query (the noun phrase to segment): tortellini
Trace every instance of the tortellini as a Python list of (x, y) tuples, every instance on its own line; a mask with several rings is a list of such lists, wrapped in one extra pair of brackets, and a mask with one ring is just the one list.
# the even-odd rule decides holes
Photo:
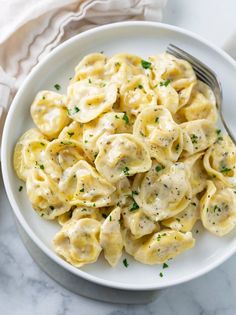
[(104, 75), (104, 67), (106, 63), (107, 57), (100, 53), (96, 53), (94, 54), (90, 54), (84, 57), (78, 65), (76, 66), (75, 71), (75, 76), (72, 82), (72, 83), (77, 81), (86, 79), (90, 80), (99, 79), (103, 79)]
[(112, 200), (111, 195), (115, 191), (115, 187), (110, 183), (103, 177), (97, 173), (97, 172), (90, 164), (83, 160), (81, 160), (73, 166), (68, 168), (64, 173), (59, 183), (59, 188), (67, 197), (71, 205), (83, 205), (91, 207), (99, 207), (108, 206), (112, 204)]
[(105, 78), (112, 81), (113, 82), (117, 83), (117, 84), (119, 88), (125, 84), (126, 84), (135, 76), (140, 74), (144, 74), (144, 69), (142, 66), (142, 60), (140, 57), (133, 55), (124, 53), (122, 54), (117, 54), (110, 58), (107, 62), (105, 66)]
[(194, 245), (195, 241), (192, 236), (191, 232), (184, 233), (174, 230), (169, 230), (165, 229), (161, 231), (156, 233), (155, 233), (138, 248), (134, 255), (134, 258), (141, 263), (153, 265), (154, 264), (160, 264), (165, 262), (169, 259), (173, 258), (188, 249), (191, 249)]
[(97, 169), (105, 178), (111, 182), (116, 182), (121, 179), (127, 176), (131, 176), (137, 173), (145, 172), (149, 170), (151, 166), (151, 159), (147, 148), (145, 144), (138, 139), (132, 135), (128, 134), (116, 134), (114, 135), (104, 136), (101, 141), (98, 145), (99, 152), (95, 160), (95, 164)]
[(98, 258), (102, 250), (101, 246), (99, 243), (99, 237), (100, 229), (101, 225), (99, 221), (92, 219), (88, 218), (84, 218), (79, 220), (71, 220), (66, 223), (62, 228), (55, 236), (53, 240), (53, 245), (56, 252), (62, 257), (70, 263), (76, 267), (80, 267), (86, 264), (95, 262)]
[(199, 119), (201, 120), (196, 120), (189, 122), (188, 122), (181, 124), (183, 130), (184, 140), (184, 151), (186, 151), (186, 154), (191, 155), (198, 152), (205, 150), (209, 147), (216, 141), (217, 137), (214, 124), (208, 120), (204, 119)]
[(71, 140), (55, 139), (47, 146), (45, 163), (47, 171), (54, 180), (59, 181), (63, 173), (79, 161), (84, 159), (84, 154), (80, 144), (77, 141), (70, 139)]
[(203, 153), (195, 153), (197, 154), (191, 156), (186, 159), (185, 158), (184, 164), (185, 164), (188, 176), (191, 186), (193, 195), (196, 195), (204, 190), (206, 186), (206, 182), (208, 178), (208, 176), (203, 164)]
[(138, 205), (135, 201), (134, 199), (129, 197), (126, 204), (123, 208), (122, 215), (124, 223), (124, 226), (131, 231), (132, 235), (135, 238), (139, 238), (145, 235), (147, 235), (159, 230), (160, 228), (159, 224), (158, 223), (151, 220)]
[(68, 87), (68, 96), (67, 107), (69, 115), (72, 119), (78, 122), (82, 123), (86, 123), (91, 121), (98, 117), (101, 114), (112, 109), (113, 105), (117, 98), (117, 86), (114, 82), (95, 81), (95, 82), (87, 80), (79, 81), (72, 84)]
[(121, 88), (121, 92), (120, 101), (119, 107), (122, 111), (127, 113), (129, 117), (136, 116), (140, 113), (142, 109), (152, 105), (157, 105), (157, 98), (153, 90), (151, 89), (149, 81), (147, 77), (143, 75), (138, 75), (133, 78), (125, 85)]
[(181, 113), (187, 121), (190, 121), (202, 119), (207, 119), (214, 123), (217, 121), (217, 115), (216, 102), (214, 94), (212, 90), (204, 83), (200, 81), (197, 81), (197, 83), (193, 89), (191, 96), (186, 106), (181, 109)]
[(124, 133), (129, 131), (129, 125), (125, 122), (124, 117), (124, 113), (109, 112), (100, 116), (96, 119), (84, 125), (83, 132), (83, 144), (86, 154), (93, 162), (98, 154), (98, 143), (104, 135), (108, 135), (118, 133)]
[(175, 216), (169, 218), (162, 221), (161, 224), (174, 230), (178, 230), (182, 232), (186, 232), (191, 231), (194, 225), (200, 217), (199, 208), (199, 201), (196, 197), (191, 200), (191, 201), (186, 208)]
[(134, 199), (148, 217), (155, 222), (174, 216), (183, 210), (190, 202), (192, 195), (192, 190), (187, 175), (185, 165), (182, 163), (176, 163), (168, 167), (161, 165), (154, 161), (152, 168), (145, 174), (140, 174), (136, 175), (133, 186), (133, 190), (137, 192), (137, 194), (133, 195)]
[[(38, 93), (31, 107), (31, 115), (37, 128), (28, 129), (16, 143), (13, 159), (14, 168), (19, 179), (26, 181), (26, 190), (18, 189), (22, 194), (26, 192), (33, 208), (40, 217), (49, 220), (55, 220), (59, 229), (53, 240), (53, 248), (58, 255), (77, 268), (96, 262), (102, 251), (108, 266), (122, 266), (122, 255), (124, 251), (143, 264), (162, 264), (194, 246), (195, 242), (192, 233), (197, 236), (194, 223), (201, 221), (206, 230), (217, 236), (223, 236), (232, 231), (236, 224), (236, 148), (231, 139), (217, 128), (216, 124), (218, 116), (215, 95), (209, 86), (199, 80), (190, 64), (167, 53), (145, 58), (126, 53), (120, 53), (110, 57), (102, 53), (92, 53), (84, 57), (75, 68), (75, 73), (70, 80), (65, 95), (45, 90)], [(132, 267), (132, 263), (126, 263), (124, 258), (123, 265)]]
[(166, 108), (159, 106), (155, 106), (153, 107), (149, 107), (145, 109), (140, 113), (135, 122), (133, 132), (136, 137), (140, 139), (147, 144), (151, 156), (158, 160), (162, 161), (168, 158), (168, 160), (175, 161), (178, 159), (183, 149), (183, 136), (181, 128), (174, 122), (170, 113)]
[(31, 115), (34, 122), (41, 132), (46, 136), (51, 139), (52, 139), (58, 136), (60, 132), (65, 126), (69, 124), (70, 120), (69, 116), (67, 114), (66, 103), (66, 99), (65, 95), (61, 95), (58, 93), (50, 91), (40, 91), (37, 95), (32, 104), (31, 109)]
[(72, 122), (72, 123), (64, 128), (59, 135), (58, 138), (64, 140), (69, 140), (67, 141), (73, 140), (77, 141), (80, 145), (81, 147), (83, 144), (83, 125), (75, 121)]
[(39, 215), (44, 217), (46, 219), (50, 220), (54, 219), (58, 216), (65, 213), (70, 210), (71, 206), (68, 201), (66, 197), (63, 193), (59, 191), (58, 187), (54, 181), (41, 169), (34, 169), (28, 175), (26, 184), (27, 192), (29, 199), (32, 204), (33, 208), (37, 211)]
[(170, 81), (170, 84), (178, 91), (182, 90), (188, 87), (192, 82), (196, 81), (196, 76), (192, 67), (187, 61), (179, 59), (167, 53), (166, 53), (150, 57), (150, 60), (152, 64), (152, 71), (154, 76), (154, 80), (157, 84), (161, 82), (167, 85), (166, 80)]
[(235, 192), (232, 188), (224, 187), (218, 187), (212, 181), (208, 181), (207, 189), (204, 195), (201, 200), (200, 209), (200, 213), (202, 222), (205, 228), (214, 234), (221, 236), (227, 234), (235, 227), (236, 223), (236, 196)]
[[(236, 186), (236, 148), (229, 136), (219, 136), (218, 140), (208, 149), (204, 157), (204, 165), (206, 170), (210, 175), (215, 176), (220, 180), (227, 186), (232, 187)], [(220, 130), (216, 130), (220, 134)]]
[(36, 129), (31, 128), (21, 136), (15, 147), (13, 160), (14, 166), (16, 172), (18, 177), (24, 181), (26, 181), (27, 176), (32, 168), (44, 168), (43, 162), (45, 154), (45, 150), (47, 146), (48, 142), (41, 132)]
[(111, 266), (115, 266), (118, 262), (122, 254), (123, 245), (123, 241), (121, 232), (120, 219), (121, 215), (121, 211), (120, 207), (116, 207), (109, 215), (105, 220), (102, 225), (101, 227), (100, 238), (100, 243), (104, 251), (104, 256)]

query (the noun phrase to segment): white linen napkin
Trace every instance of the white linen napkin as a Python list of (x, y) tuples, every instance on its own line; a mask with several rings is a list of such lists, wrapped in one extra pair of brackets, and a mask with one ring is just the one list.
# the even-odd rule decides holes
[(3, 125), (4, 117), (12, 98), (26, 76), (37, 63), (54, 48), (60, 43), (73, 36), (87, 29), (100, 25), (125, 20), (145, 20), (160, 21), (162, 17), (162, 10), (168, 0), (59, 0), (46, 0), (42, 1), (28, 0), (0, 0), (1, 11), (0, 12), (0, 120), (0, 138)]

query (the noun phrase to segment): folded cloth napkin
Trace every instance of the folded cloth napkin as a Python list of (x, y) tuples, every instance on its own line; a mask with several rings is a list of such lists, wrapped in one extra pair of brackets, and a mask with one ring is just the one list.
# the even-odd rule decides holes
[(162, 9), (168, 0), (64, 0), (46, 0), (42, 1), (28, 0), (0, 0), (1, 9), (0, 14), (0, 122), (0, 137), (3, 125), (4, 117), (4, 111), (6, 112), (12, 98), (26, 76), (37, 63), (54, 48), (60, 43), (73, 36), (87, 29), (100, 25), (125, 20), (145, 20), (160, 21), (162, 17)]

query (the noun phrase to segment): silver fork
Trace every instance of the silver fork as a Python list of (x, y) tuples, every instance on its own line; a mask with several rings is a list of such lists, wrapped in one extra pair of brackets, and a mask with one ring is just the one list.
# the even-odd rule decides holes
[(213, 71), (207, 66), (196, 58), (182, 49), (172, 44), (169, 44), (166, 50), (166, 52), (173, 55), (178, 58), (183, 59), (189, 62), (193, 68), (197, 76), (197, 78), (207, 84), (212, 90), (215, 95), (216, 99), (216, 105), (220, 115), (221, 120), (226, 130), (234, 143), (236, 144), (236, 140), (234, 136), (228, 127), (224, 118), (222, 111), (222, 104), (223, 96), (222, 91), (221, 84), (217, 76), (214, 71)]

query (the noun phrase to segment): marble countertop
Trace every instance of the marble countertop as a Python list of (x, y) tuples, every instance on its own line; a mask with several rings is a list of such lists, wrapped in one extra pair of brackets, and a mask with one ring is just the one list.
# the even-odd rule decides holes
[[(0, 299), (0, 315), (69, 315), (88, 315), (92, 314), (101, 315), (211, 315), (236, 315), (236, 255), (215, 270), (193, 281), (167, 289), (159, 299), (147, 305), (122, 305), (97, 302), (74, 294), (68, 291), (49, 278), (34, 262), (26, 250), (17, 233), (10, 207), (4, 189), (1, 176), (0, 179)], [(232, 0), (225, 2), (221, 0), (200, 0), (196, 1), (182, 0), (169, 0), (164, 12), (163, 22), (187, 28), (209, 39), (217, 45), (222, 46), (229, 40), (236, 27), (235, 17), (236, 1)]]

